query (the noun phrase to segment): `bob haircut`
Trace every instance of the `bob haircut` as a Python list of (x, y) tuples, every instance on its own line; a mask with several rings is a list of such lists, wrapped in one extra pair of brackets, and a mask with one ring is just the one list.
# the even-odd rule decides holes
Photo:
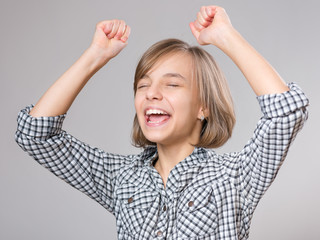
[[(196, 82), (200, 99), (200, 103), (205, 110), (205, 118), (203, 122), (199, 142), (194, 146), (208, 148), (216, 148), (221, 146), (231, 137), (233, 128), (235, 124), (235, 116), (232, 98), (230, 92), (229, 87), (224, 75), (211, 55), (202, 48), (190, 45), (178, 39), (168, 39), (157, 42), (153, 45), (144, 53), (139, 62), (136, 69), (134, 81), (134, 95), (136, 94), (137, 86), (140, 79), (151, 70), (154, 65), (161, 59), (170, 54), (181, 53), (187, 53), (192, 58), (193, 70), (193, 77)], [(137, 147), (146, 147), (152, 145), (156, 145), (156, 143), (149, 141), (144, 135), (140, 127), (137, 116), (135, 114), (132, 133), (132, 144)]]

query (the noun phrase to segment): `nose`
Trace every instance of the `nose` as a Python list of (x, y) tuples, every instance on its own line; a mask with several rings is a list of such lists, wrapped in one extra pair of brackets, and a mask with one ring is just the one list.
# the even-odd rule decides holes
[(148, 89), (146, 93), (146, 98), (149, 100), (162, 100), (163, 97), (161, 92), (159, 86), (155, 85), (157, 84), (152, 84)]

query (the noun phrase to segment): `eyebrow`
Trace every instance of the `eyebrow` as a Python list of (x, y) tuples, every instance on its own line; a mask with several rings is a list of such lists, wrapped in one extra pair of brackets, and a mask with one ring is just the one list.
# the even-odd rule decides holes
[[(185, 77), (178, 73), (172, 73), (168, 72), (170, 73), (166, 73), (161, 77), (168, 78), (172, 77), (176, 78), (183, 79), (181, 80), (187, 81)], [(150, 79), (150, 76), (147, 74), (146, 74), (142, 76), (141, 79)]]
[(172, 77), (179, 78), (186, 81), (186, 78), (180, 74), (178, 73), (167, 73), (162, 76), (164, 77)]

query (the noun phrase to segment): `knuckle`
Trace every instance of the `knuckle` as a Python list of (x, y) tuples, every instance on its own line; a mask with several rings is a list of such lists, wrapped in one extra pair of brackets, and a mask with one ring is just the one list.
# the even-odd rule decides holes
[(112, 22), (115, 27), (118, 23), (117, 19), (113, 19)]
[(126, 28), (124, 33), (125, 35), (129, 35), (131, 30), (131, 28), (130, 27), (126, 25)]
[(103, 23), (103, 21), (99, 21), (101, 22), (96, 23), (95, 27), (96, 25), (96, 28), (99, 28)]

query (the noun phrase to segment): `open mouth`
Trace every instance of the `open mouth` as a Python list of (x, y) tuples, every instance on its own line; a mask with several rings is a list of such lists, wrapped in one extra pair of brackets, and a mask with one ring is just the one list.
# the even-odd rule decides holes
[(162, 110), (156, 109), (148, 109), (145, 114), (145, 118), (148, 125), (153, 125), (151, 126), (160, 125), (164, 123), (169, 120), (170, 116), (171, 115)]

